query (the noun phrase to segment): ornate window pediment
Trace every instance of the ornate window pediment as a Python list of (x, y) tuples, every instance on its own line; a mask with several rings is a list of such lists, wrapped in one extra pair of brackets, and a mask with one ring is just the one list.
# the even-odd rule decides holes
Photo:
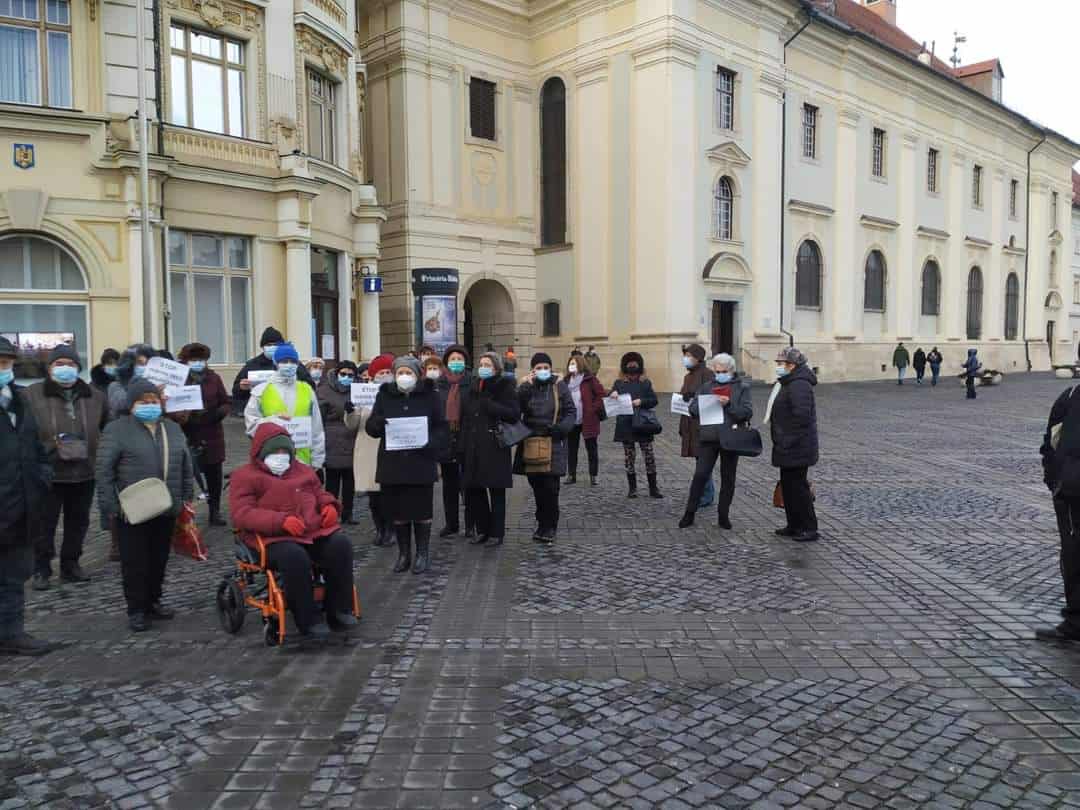
[(723, 173), (729, 173), (747, 166), (751, 160), (749, 155), (733, 141), (728, 141), (714, 146), (706, 151), (706, 157), (720, 166)]

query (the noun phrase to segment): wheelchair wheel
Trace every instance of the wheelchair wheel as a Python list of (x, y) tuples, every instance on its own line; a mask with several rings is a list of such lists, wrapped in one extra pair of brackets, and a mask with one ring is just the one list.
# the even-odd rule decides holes
[(280, 637), (278, 627), (278, 620), (274, 617), (264, 618), (264, 641), (267, 646), (278, 646), (280, 643)]
[(235, 634), (242, 628), (246, 615), (246, 608), (243, 593), (234, 578), (226, 577), (218, 586), (216, 601), (219, 621), (226, 633)]

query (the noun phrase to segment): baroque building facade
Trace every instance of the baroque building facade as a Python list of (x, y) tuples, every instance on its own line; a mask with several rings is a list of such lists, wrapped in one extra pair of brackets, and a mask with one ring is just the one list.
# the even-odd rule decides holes
[(153, 271), (144, 274), (139, 220), (136, 3), (119, 0), (14, 0), (0, 5), (0, 137), (13, 157), (0, 165), (0, 332), (20, 335), (25, 348), (72, 334), (87, 370), (103, 349), (145, 339), (175, 351), (195, 339), (212, 347), (212, 365), (232, 370), (256, 352), (263, 327), (274, 324), (295, 342), (302, 356), (357, 357), (379, 350), (378, 301), (362, 293), (362, 275), (378, 272), (381, 211), (362, 156), (363, 65), (357, 57), (355, 7), (332, 0), (159, 0), (144, 3)]
[(1071, 194), (1070, 167), (1080, 155), (1080, 146), (1010, 110), (1000, 102), (1004, 71), (996, 60), (952, 69), (895, 26), (895, 0), (677, 0), (523, 2), (360, 0), (358, 41), (369, 73), (367, 156), (387, 218), (383, 233), (384, 341), (400, 349), (421, 338), (412, 309), (412, 272), (424, 267), (457, 268), (464, 334), (474, 347), (517, 343), (521, 354), (540, 347), (560, 358), (576, 346), (596, 345), (609, 379), (623, 351), (638, 350), (659, 387), (678, 387), (682, 345), (694, 341), (732, 353), (753, 375), (769, 377), (776, 349), (794, 339), (827, 381), (885, 377), (896, 341), (942, 349), (948, 368), (958, 366), (969, 345), (978, 347), (986, 365), (1006, 371), (1044, 368), (1073, 351), (1063, 288)]

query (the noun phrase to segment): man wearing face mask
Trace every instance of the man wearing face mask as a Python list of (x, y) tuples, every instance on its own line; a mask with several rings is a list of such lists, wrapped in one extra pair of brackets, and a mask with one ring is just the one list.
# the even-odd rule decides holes
[[(234, 379), (232, 397), (234, 412), (241, 415), (244, 411), (255, 385), (247, 376), (253, 371), (271, 371), (275, 369), (274, 356), (278, 346), (286, 342), (281, 332), (272, 326), (268, 326), (263, 332), (259, 342), (260, 352), (248, 360)], [(299, 380), (314, 386), (314, 382), (306, 368), (299, 367), (297, 374)]]
[(317, 394), (326, 437), (326, 457), (325, 468), (326, 488), (329, 493), (340, 500), (343, 506), (342, 523), (354, 524), (360, 522), (353, 516), (355, 489), (353, 471), (353, 459), (354, 447), (357, 437), (357, 427), (346, 424), (346, 403), (351, 401), (351, 387), (357, 381), (357, 366), (351, 361), (345, 360), (337, 363), (336, 367), (324, 376), (317, 389)]
[(268, 421), (284, 426), (292, 422), (297, 459), (320, 471), (325, 463), (325, 437), (322, 419), (314, 388), (311, 384), (298, 379), (300, 366), (298, 353), (291, 343), (282, 343), (276, 348), (274, 356), (275, 371), (270, 380), (253, 388), (244, 411), (246, 431), (249, 436), (253, 436), (258, 426)]
[(106, 348), (101, 355), (99, 364), (94, 366), (91, 370), (91, 384), (104, 394), (107, 390), (112, 381), (116, 379), (120, 354), (115, 348)]
[(214, 526), (225, 526), (226, 522), (221, 515), (221, 497), (223, 485), (223, 465), (226, 454), (226, 448), (223, 422), (231, 411), (231, 401), (222, 378), (207, 365), (212, 351), (206, 344), (192, 343), (181, 348), (178, 360), (189, 367), (188, 385), (200, 385), (203, 404), (203, 410), (182, 412), (173, 415), (184, 431), (195, 464), (205, 479), (209, 512), (209, 525)]
[(62, 345), (53, 349), (49, 357), (48, 378), (40, 384), (25, 389), (23, 395), (35, 418), (40, 438), (48, 453), (53, 469), (53, 485), (45, 501), (39, 533), (35, 542), (35, 571), (32, 584), (35, 590), (49, 589), (55, 550), (55, 536), (62, 512), (64, 521), (59, 573), (62, 582), (84, 582), (90, 579), (79, 566), (83, 545), (89, 525), (94, 489), (94, 466), (101, 433), (107, 421), (106, 398), (100, 391), (80, 379), (81, 361), (73, 346)]
[(157, 351), (148, 344), (132, 344), (124, 350), (117, 365), (115, 378), (106, 391), (108, 413), (107, 418), (111, 421), (129, 413), (128, 398), (128, 385), (145, 375), (145, 368), (150, 359), (157, 356)]

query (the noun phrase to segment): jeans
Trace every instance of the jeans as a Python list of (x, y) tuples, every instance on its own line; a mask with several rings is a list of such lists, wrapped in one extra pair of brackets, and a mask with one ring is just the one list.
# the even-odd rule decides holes
[[(577, 424), (568, 435), (568, 471), (571, 476), (576, 476), (578, 466), (579, 450), (582, 437), (582, 426)], [(588, 460), (589, 475), (595, 478), (598, 474), (598, 441), (596, 437), (584, 439)]]
[(557, 530), (560, 515), (559, 506), (560, 476), (545, 474), (527, 475), (529, 483), (533, 490), (536, 506), (535, 516), (539, 529), (543, 530), (548, 529)]
[(347, 536), (340, 530), (328, 536), (317, 539), (311, 545), (287, 541), (274, 542), (267, 546), (268, 563), (277, 573), (285, 594), (285, 603), (292, 612), (297, 626), (301, 632), (307, 632), (319, 619), (315, 602), (312, 580), (312, 563), (318, 564), (326, 582), (324, 608), (328, 614), (352, 612), (352, 546)]
[(1053, 500), (1061, 540), (1060, 561), (1060, 568), (1064, 586), (1065, 606), (1061, 612), (1066, 625), (1070, 626), (1075, 632), (1080, 632), (1080, 499), (1067, 499), (1056, 497)]
[[(462, 470), (460, 464), (456, 461), (440, 463), (442, 483), (442, 498), (446, 528), (457, 531), (460, 525), (459, 516), (461, 497), (461, 484)], [(467, 517), (466, 523), (467, 527), (471, 521)], [(468, 512), (468, 501), (465, 506)]]
[(803, 467), (780, 468), (780, 480), (784, 502), (784, 507), (789, 527), (797, 533), (809, 531), (816, 532), (818, 525), (812, 496), (807, 478), (808, 468)]
[(355, 491), (353, 470), (351, 466), (344, 468), (326, 468), (326, 477), (325, 488), (330, 494), (339, 499), (342, 504), (342, 510), (341, 520), (346, 521), (352, 518), (354, 506)]
[(35, 540), (35, 571), (47, 577), (52, 575), (52, 560), (55, 556), (55, 536), (62, 511), (63, 515), (63, 536), (60, 557), (61, 572), (70, 567), (78, 564), (82, 553), (84, 540), (90, 523), (90, 514), (94, 493), (94, 480), (83, 482), (53, 484), (44, 501), (40, 532)]
[(738, 461), (739, 457), (733, 453), (723, 451), (719, 446), (699, 444), (695, 472), (691, 485), (686, 508), (686, 513), (692, 513), (698, 509), (707, 485), (713, 483), (712, 476), (715, 465), (719, 460), (721, 471), (721, 483), (718, 500), (718, 515), (724, 518), (728, 517), (731, 502), (734, 495)]
[(966, 379), (966, 399), (977, 399), (976, 390), (975, 376), (968, 376)]
[(716, 488), (710, 471), (709, 476), (705, 482), (697, 508), (700, 510), (712, 505), (716, 498)]
[(906, 371), (906, 367), (898, 367), (898, 384), (902, 384), (905, 377)]
[(919, 384), (922, 384), (925, 374), (925, 367), (915, 367), (916, 379)]
[(932, 363), (931, 366), (931, 372), (932, 376), (931, 385), (936, 387), (940, 374), (940, 370), (941, 368), (939, 363)]
[(466, 502), (475, 519), (477, 533), (492, 538), (503, 538), (505, 534), (506, 506), (506, 489), (489, 489), (473, 488), (466, 490)]
[(0, 639), (14, 638), (23, 635), (24, 629), (25, 583), (32, 573), (34, 557), (32, 546), (26, 542), (26, 521), (24, 517), (19, 523), (5, 530), (15, 541), (13, 545), (0, 545)]
[(168, 513), (141, 524), (133, 525), (121, 519), (117, 523), (123, 589), (129, 615), (147, 613), (153, 604), (161, 599), (164, 579), (171, 548), (171, 537), (177, 516)]

